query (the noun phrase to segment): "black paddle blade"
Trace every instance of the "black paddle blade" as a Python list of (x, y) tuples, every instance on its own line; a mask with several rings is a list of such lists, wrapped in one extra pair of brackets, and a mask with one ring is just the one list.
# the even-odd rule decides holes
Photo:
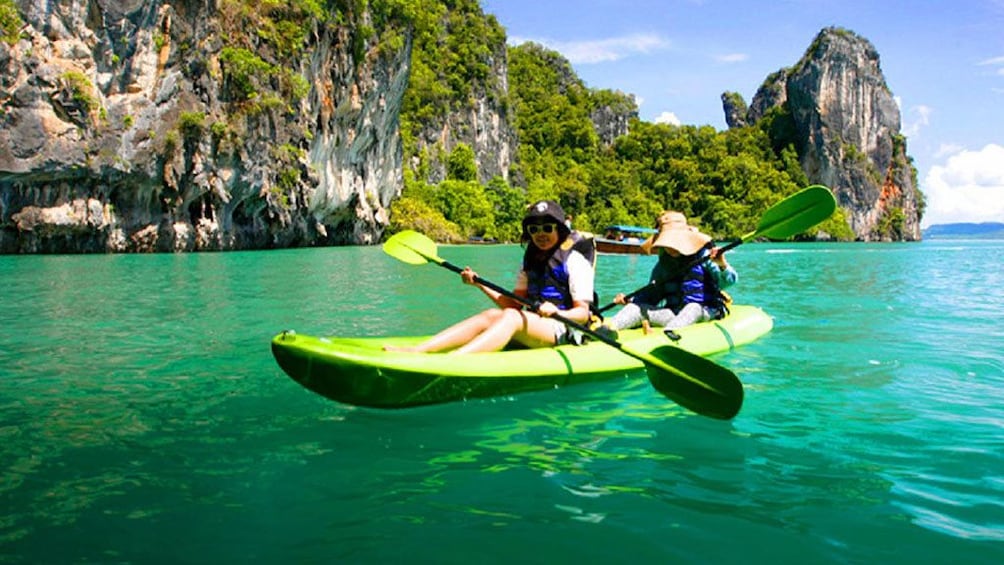
[[(661, 363), (646, 363), (646, 368), (651, 385), (662, 394), (682, 406), (702, 415), (718, 419), (727, 420), (732, 419), (739, 411), (743, 402), (744, 392), (742, 383), (733, 372), (711, 361), (675, 346), (669, 345), (658, 347), (649, 354)], [(679, 373), (698, 376), (700, 382), (680, 377)], [(664, 365), (673, 368), (669, 371), (659, 365)]]

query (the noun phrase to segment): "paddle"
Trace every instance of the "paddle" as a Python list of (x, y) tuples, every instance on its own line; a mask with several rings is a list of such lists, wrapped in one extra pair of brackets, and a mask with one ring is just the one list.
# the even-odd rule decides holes
[[(829, 189), (821, 185), (812, 185), (786, 198), (769, 208), (763, 215), (757, 229), (718, 249), (718, 253), (724, 253), (756, 237), (767, 237), (775, 239), (783, 239), (805, 231), (830, 217), (836, 209), (836, 202)], [(633, 297), (651, 287), (651, 283), (626, 295), (625, 299)], [(698, 257), (683, 269), (689, 269), (702, 261), (705, 257)], [(613, 307), (617, 303), (610, 303), (599, 309), (601, 313)]]
[[(713, 362), (672, 345), (660, 347), (649, 353), (635, 351), (614, 339), (596, 332), (581, 324), (555, 314), (554, 319), (595, 339), (618, 349), (623, 353), (641, 361), (645, 364), (650, 381), (659, 392), (681, 405), (699, 414), (718, 419), (730, 419), (738, 413), (743, 401), (743, 387), (737, 376), (729, 370)], [(384, 243), (383, 250), (389, 255), (406, 263), (418, 265), (430, 262), (460, 274), (462, 269), (437, 256), (437, 247), (434, 241), (417, 232), (407, 230), (395, 234)], [(480, 277), (475, 277), (476, 282), (522, 304), (531, 308), (536, 307), (531, 301)]]

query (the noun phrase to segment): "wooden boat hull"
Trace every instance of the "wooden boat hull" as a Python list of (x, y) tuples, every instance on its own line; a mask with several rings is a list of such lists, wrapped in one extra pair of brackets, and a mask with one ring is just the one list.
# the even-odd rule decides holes
[(645, 254), (645, 249), (641, 246), (642, 242), (630, 242), (613, 240), (602, 238), (594, 238), (597, 252), (613, 254)]

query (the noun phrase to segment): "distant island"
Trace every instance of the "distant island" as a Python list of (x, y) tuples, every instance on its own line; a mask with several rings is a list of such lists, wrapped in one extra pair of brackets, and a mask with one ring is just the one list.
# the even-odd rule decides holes
[(985, 239), (1004, 239), (1004, 223), (1000, 222), (984, 222), (982, 223), (961, 223), (939, 224), (930, 226), (922, 231), (923, 239), (962, 239), (966, 238)]

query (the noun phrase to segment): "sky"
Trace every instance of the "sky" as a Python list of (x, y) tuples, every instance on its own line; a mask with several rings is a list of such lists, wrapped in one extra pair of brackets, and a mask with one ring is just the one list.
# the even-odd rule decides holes
[(484, 12), (494, 15), (505, 29), (510, 45), (532, 40), (564, 55), (589, 88), (618, 90), (636, 96), (641, 120), (726, 128), (720, 95), (728, 90), (740, 93), (748, 104), (767, 75), (797, 62), (823, 27), (846, 28), (871, 42), (879, 54), (881, 70), (901, 110), (902, 132), (907, 136), (907, 151), (917, 169), (919, 186), (928, 203), (921, 227), (952, 222), (1004, 222), (1004, 0), (772, 0), (761, 2), (722, 0), (480, 0)]

